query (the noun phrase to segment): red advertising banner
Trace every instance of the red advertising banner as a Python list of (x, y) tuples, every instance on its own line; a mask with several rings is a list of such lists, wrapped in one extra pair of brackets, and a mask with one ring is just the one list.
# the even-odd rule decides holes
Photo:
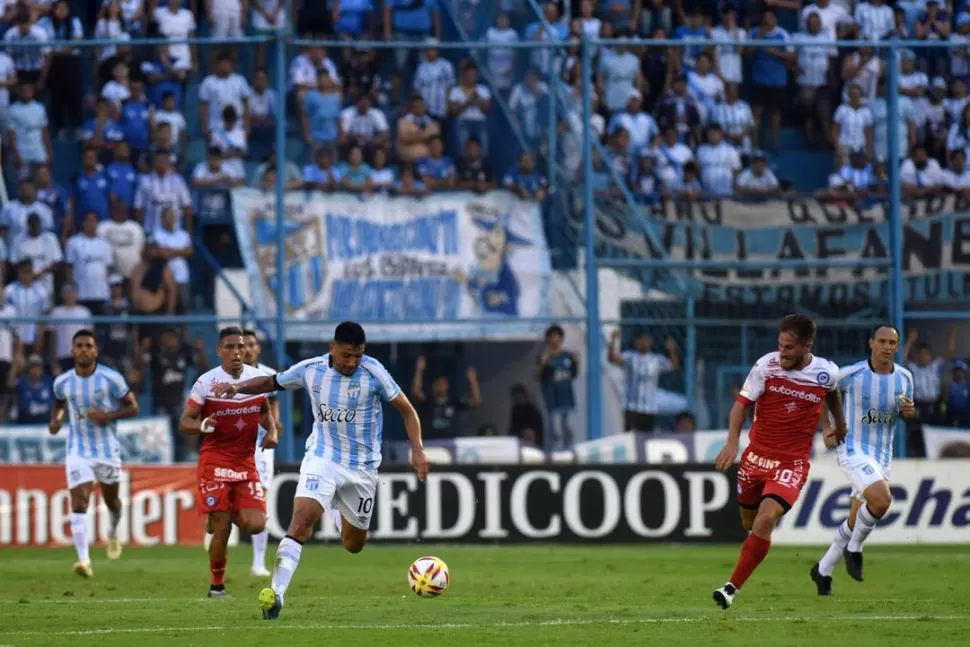
[[(130, 466), (123, 469), (120, 491), (123, 513), (119, 528), (119, 538), (126, 544), (145, 546), (185, 544), (201, 544), (203, 536), (203, 521), (196, 508), (195, 497), (197, 478), (194, 466)], [(0, 546), (31, 546), (70, 545), (70, 499), (63, 466), (17, 466), (0, 466)], [(108, 514), (99, 492), (95, 490), (88, 509), (89, 534), (100, 542), (106, 542), (109, 522)]]

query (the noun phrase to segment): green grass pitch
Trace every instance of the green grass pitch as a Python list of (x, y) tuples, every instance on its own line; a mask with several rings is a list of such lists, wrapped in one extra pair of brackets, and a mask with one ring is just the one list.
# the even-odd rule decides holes
[[(833, 597), (819, 599), (807, 573), (822, 551), (818, 548), (775, 548), (727, 612), (714, 607), (710, 593), (730, 575), (738, 546), (542, 546), (462, 547), (417, 545), (409, 547), (371, 546), (354, 556), (335, 546), (308, 546), (278, 622), (261, 621), (255, 596), (267, 582), (249, 577), (250, 547), (231, 548), (227, 584), (232, 600), (206, 600), (208, 561), (201, 547), (127, 549), (120, 562), (106, 562), (103, 548), (92, 549), (95, 579), (82, 581), (70, 571), (75, 558), (71, 549), (3, 549), (0, 567), (0, 645), (137, 646), (198, 645), (204, 647), (263, 645), (369, 645), (392, 646), (569, 645), (772, 645), (926, 646), (970, 644), (970, 547), (899, 546), (866, 548), (866, 582), (851, 582), (841, 566), (837, 569)], [(452, 587), (439, 599), (420, 599), (407, 589), (406, 572), (410, 561), (429, 553), (449, 562)]]

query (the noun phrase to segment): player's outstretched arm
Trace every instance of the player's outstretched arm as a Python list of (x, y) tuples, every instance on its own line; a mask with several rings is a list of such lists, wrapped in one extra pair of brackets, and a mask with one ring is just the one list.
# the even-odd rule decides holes
[(844, 415), (842, 394), (838, 389), (834, 389), (825, 396), (825, 403), (831, 415), (834, 422), (834, 431), (835, 437), (838, 443), (843, 442), (847, 434), (847, 424)]
[(390, 402), (403, 417), (407, 434), (411, 445), (411, 464), (421, 481), (426, 479), (429, 467), (429, 462), (424, 451), (421, 424), (416, 411), (406, 395), (401, 393)]
[(739, 449), (740, 437), (743, 425), (747, 417), (749, 405), (737, 399), (732, 407), (729, 418), (728, 437), (725, 447), (719, 452), (715, 460), (716, 469), (723, 472), (728, 470), (735, 461)]
[(211, 392), (214, 397), (232, 397), (237, 394), (250, 395), (256, 395), (270, 393), (281, 389), (277, 385), (275, 376), (259, 376), (235, 384), (227, 383), (217, 383), (212, 386)]

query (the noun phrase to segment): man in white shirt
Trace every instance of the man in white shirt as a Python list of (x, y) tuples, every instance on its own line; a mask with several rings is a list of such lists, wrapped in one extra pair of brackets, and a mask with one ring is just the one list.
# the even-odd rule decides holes
[(944, 171), (946, 179), (945, 184), (951, 191), (962, 194), (965, 198), (970, 192), (970, 170), (966, 165), (966, 152), (962, 149), (956, 149), (950, 152), (949, 159), (949, 168)]
[(156, 257), (168, 260), (168, 266), (177, 287), (178, 298), (177, 312), (181, 313), (187, 311), (191, 298), (191, 279), (187, 260), (193, 253), (191, 236), (183, 229), (178, 227), (177, 219), (173, 210), (169, 208), (163, 212), (162, 221), (162, 227), (154, 231), (153, 238), (157, 245)]
[(838, 3), (834, 3), (830, 0), (816, 0), (816, 2), (804, 7), (801, 12), (802, 28), (804, 31), (807, 27), (808, 17), (814, 14), (818, 15), (821, 21), (821, 29), (828, 41), (835, 41), (837, 38), (838, 24), (842, 21), (852, 20), (845, 8)]
[(169, 155), (164, 151), (157, 151), (153, 158), (153, 172), (140, 177), (134, 200), (136, 218), (142, 225), (146, 231), (152, 231), (160, 225), (162, 212), (165, 207), (173, 207), (181, 217), (180, 223), (187, 231), (191, 231), (192, 213), (192, 201), (185, 179), (173, 169)]
[(13, 247), (14, 242), (26, 234), (27, 230), (27, 222), (30, 215), (35, 214), (39, 217), (42, 230), (53, 231), (54, 227), (53, 215), (49, 207), (45, 204), (36, 200), (36, 189), (34, 183), (31, 179), (25, 179), (20, 183), (19, 194), (19, 199), (8, 203), (0, 214), (0, 235), (5, 238), (9, 250)]
[[(183, 8), (181, 0), (167, 0), (166, 6), (155, 7), (154, 18), (157, 24), (159, 33), (170, 40), (184, 40), (193, 37), (196, 29), (196, 22), (193, 14), (189, 9)], [(184, 70), (192, 70), (193, 66), (193, 54), (194, 46), (183, 43), (169, 45), (168, 53), (174, 68)]]
[[(5, 302), (15, 309), (18, 317), (31, 318), (41, 318), (48, 311), (51, 297), (42, 285), (33, 281), (34, 274), (31, 260), (25, 260), (17, 265), (17, 280), (6, 287), (5, 294)], [(17, 326), (17, 335), (23, 347), (23, 353), (41, 352), (43, 347), (43, 326), (36, 323), (22, 323)]]
[(765, 154), (760, 151), (754, 151), (750, 157), (750, 167), (741, 171), (736, 180), (736, 194), (748, 198), (765, 198), (778, 196), (782, 193), (780, 184), (773, 172), (767, 167), (767, 160)]
[(54, 272), (58, 264), (64, 260), (59, 240), (54, 233), (42, 229), (40, 215), (31, 212), (27, 220), (27, 232), (15, 241), (10, 254), (10, 261), (15, 264), (25, 260), (31, 260), (35, 279), (44, 286), (49, 295), (54, 296)]
[(237, 115), (241, 116), (243, 125), (249, 125), (249, 107), (248, 100), (253, 93), (245, 77), (234, 72), (232, 56), (225, 52), (219, 55), (214, 74), (205, 77), (199, 90), (199, 112), (204, 138), (209, 139), (211, 133), (223, 126), (223, 112), (226, 106), (234, 106)]
[(18, 314), (16, 308), (7, 302), (4, 293), (4, 287), (0, 284), (0, 422), (5, 423), (7, 419), (7, 413), (9, 401), (11, 372), (15, 358), (21, 353), (19, 340), (17, 334), (17, 327), (10, 320), (17, 318)]
[(61, 288), (62, 304), (53, 308), (50, 313), (51, 324), (54, 332), (54, 354), (52, 368), (52, 372), (55, 377), (73, 368), (73, 359), (72, 355), (73, 339), (76, 332), (83, 329), (94, 329), (91, 321), (92, 313), (88, 308), (77, 303), (77, 289), (73, 284), (67, 283)]
[(819, 44), (829, 39), (829, 34), (824, 31), (821, 18), (822, 14), (818, 12), (807, 13), (806, 24), (806, 31), (793, 34), (792, 41), (798, 43), (811, 43), (811, 45), (798, 48), (796, 61), (797, 81), (799, 88), (798, 101), (802, 107), (805, 120), (805, 134), (809, 142), (813, 140), (816, 119), (824, 132), (829, 132), (832, 115), (832, 90), (829, 86), (830, 63), (838, 54), (837, 48)]
[(390, 134), (388, 121), (381, 110), (371, 107), (370, 95), (363, 93), (357, 99), (356, 104), (343, 110), (341, 114), (341, 133), (340, 137), (342, 150), (347, 151), (355, 146), (359, 146), (368, 154), (379, 148), (389, 148), (390, 140)]
[[(245, 185), (245, 178), (237, 173), (232, 165), (224, 166), (222, 152), (218, 147), (209, 147), (206, 161), (200, 161), (193, 170), (191, 177), (192, 187), (200, 191), (200, 217), (207, 220), (219, 220), (225, 218), (229, 215), (229, 195), (228, 190), (233, 187)], [(271, 169), (275, 171), (275, 164)]]
[(426, 41), (429, 49), (425, 50), (424, 57), (416, 69), (413, 81), (413, 88), (419, 92), (424, 100), (429, 114), (439, 121), (447, 117), (448, 109), (448, 91), (456, 84), (456, 76), (453, 64), (449, 61), (440, 57), (439, 51), (436, 47), (438, 40), (433, 38)]
[(83, 218), (82, 231), (69, 239), (66, 248), (65, 259), (68, 269), (66, 273), (67, 281), (76, 284), (78, 301), (96, 315), (102, 314), (110, 293), (108, 278), (113, 262), (113, 249), (107, 241), (97, 235), (98, 223), (97, 213), (89, 212)]
[(937, 193), (947, 185), (947, 177), (937, 161), (929, 157), (926, 148), (922, 145), (917, 145), (912, 150), (909, 157), (902, 164), (898, 175), (905, 197), (920, 197)]
[(128, 217), (128, 209), (124, 202), (116, 201), (112, 206), (112, 218), (99, 224), (97, 232), (98, 237), (104, 239), (111, 245), (113, 252), (113, 267), (125, 278), (129, 277), (135, 266), (140, 262), (145, 239), (144, 231), (140, 224)]

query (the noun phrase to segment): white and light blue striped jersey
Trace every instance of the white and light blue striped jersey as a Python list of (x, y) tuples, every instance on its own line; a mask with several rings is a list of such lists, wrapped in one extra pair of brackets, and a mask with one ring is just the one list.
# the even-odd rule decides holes
[(322, 356), (305, 360), (277, 374), (275, 380), (278, 387), (289, 390), (300, 388), (307, 388), (314, 417), (313, 429), (306, 443), (306, 451), (311, 455), (329, 460), (339, 465), (356, 470), (375, 470), (380, 466), (383, 422), (381, 400), (390, 401), (401, 395), (401, 389), (383, 365), (372, 357), (365, 355), (353, 376), (345, 376), (331, 367), (331, 357), (327, 354)]
[(888, 470), (892, 460), (894, 435), (899, 419), (899, 402), (902, 397), (913, 399), (913, 377), (909, 370), (897, 364), (893, 364), (893, 372), (888, 374), (878, 374), (872, 368), (868, 359), (840, 369), (837, 387), (843, 394), (843, 405), (848, 431), (845, 443), (838, 448), (840, 461), (847, 457), (868, 456)]
[[(262, 375), (271, 377), (276, 375), (277, 371), (274, 369), (262, 363), (258, 363), (255, 367), (260, 373)], [(259, 451), (263, 440), (266, 434), (266, 429), (261, 425), (259, 425), (256, 446), (256, 450)], [(275, 395), (271, 393), (267, 396), (272, 399)]]
[(54, 398), (66, 405), (69, 433), (66, 450), (67, 456), (91, 458), (107, 461), (120, 461), (121, 453), (116, 421), (100, 426), (86, 419), (87, 411), (96, 408), (106, 412), (117, 409), (123, 399), (130, 391), (125, 379), (119, 372), (99, 364), (90, 376), (82, 377), (73, 369), (58, 376), (53, 383)]
[(672, 371), (674, 367), (672, 362), (667, 356), (652, 352), (642, 353), (632, 350), (626, 350), (621, 355), (624, 365), (626, 380), (626, 387), (625, 410), (645, 414), (657, 414), (659, 410), (659, 381), (662, 374)]

